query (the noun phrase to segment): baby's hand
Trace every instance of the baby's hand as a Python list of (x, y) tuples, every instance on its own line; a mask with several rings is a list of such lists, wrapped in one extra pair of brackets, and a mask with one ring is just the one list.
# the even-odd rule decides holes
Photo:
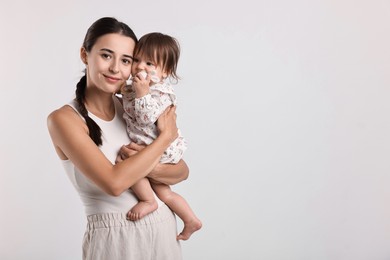
[(148, 94), (149, 92), (150, 78), (147, 74), (146, 71), (141, 71), (135, 75), (132, 80), (132, 85), (136, 94), (136, 98), (139, 98), (144, 96)]
[(148, 74), (147, 73), (145, 70), (143, 70), (138, 73), (136, 74), (139, 75), (141, 78), (146, 79)]

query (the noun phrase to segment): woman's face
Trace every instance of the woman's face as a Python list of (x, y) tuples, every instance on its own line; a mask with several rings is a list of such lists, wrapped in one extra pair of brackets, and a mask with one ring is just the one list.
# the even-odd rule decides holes
[(81, 54), (82, 59), (87, 67), (87, 81), (88, 87), (95, 87), (107, 93), (116, 93), (126, 81), (129, 77), (131, 72), (131, 67), (133, 60), (133, 52), (135, 45), (134, 40), (129, 37), (118, 34), (108, 34), (99, 38), (89, 53), (87, 53), (82, 47)]

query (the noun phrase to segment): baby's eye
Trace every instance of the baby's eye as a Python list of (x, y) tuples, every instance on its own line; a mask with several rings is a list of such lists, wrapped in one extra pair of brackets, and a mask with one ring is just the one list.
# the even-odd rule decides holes
[(134, 58), (133, 61), (134, 63), (138, 63), (139, 61), (139, 59), (138, 58)]
[(152, 62), (146, 62), (147, 66), (154, 66), (154, 63)]

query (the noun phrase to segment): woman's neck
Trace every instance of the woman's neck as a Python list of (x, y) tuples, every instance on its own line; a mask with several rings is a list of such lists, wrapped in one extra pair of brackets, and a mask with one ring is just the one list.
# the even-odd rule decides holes
[(112, 94), (100, 92), (101, 91), (95, 91), (95, 89), (87, 89), (85, 97), (85, 105), (88, 111), (90, 112), (101, 119), (106, 120), (104, 121), (109, 121), (113, 119), (115, 115), (115, 108), (114, 101), (112, 95)]

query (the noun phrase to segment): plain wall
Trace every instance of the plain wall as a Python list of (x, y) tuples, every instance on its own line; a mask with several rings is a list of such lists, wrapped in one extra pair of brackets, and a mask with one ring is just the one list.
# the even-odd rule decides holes
[(66, 176), (52, 146), (46, 125), (47, 115), (73, 98), (75, 88), (84, 67), (79, 58), (79, 50), (88, 27), (101, 16), (113, 16), (130, 25), (139, 37), (151, 31), (160, 31), (175, 36), (181, 43), (182, 53), (178, 72), (182, 79), (176, 88), (178, 96), (178, 124), (190, 145), (184, 157), (191, 170), (189, 179), (172, 188), (185, 197), (204, 224), (204, 228), (182, 244), (185, 260), (246, 259), (291, 260), (390, 260), (390, 165), (389, 161), (390, 149), (390, 1), (343, 0), (339, 1), (280, 0), (200, 1), (187, 2), (178, 0), (156, 1), (1, 1), (0, 8), (1, 95), (0, 102), (1, 124), (0, 147), (0, 259), (53, 260), (80, 259), (82, 238), (86, 222), (81, 202)]

